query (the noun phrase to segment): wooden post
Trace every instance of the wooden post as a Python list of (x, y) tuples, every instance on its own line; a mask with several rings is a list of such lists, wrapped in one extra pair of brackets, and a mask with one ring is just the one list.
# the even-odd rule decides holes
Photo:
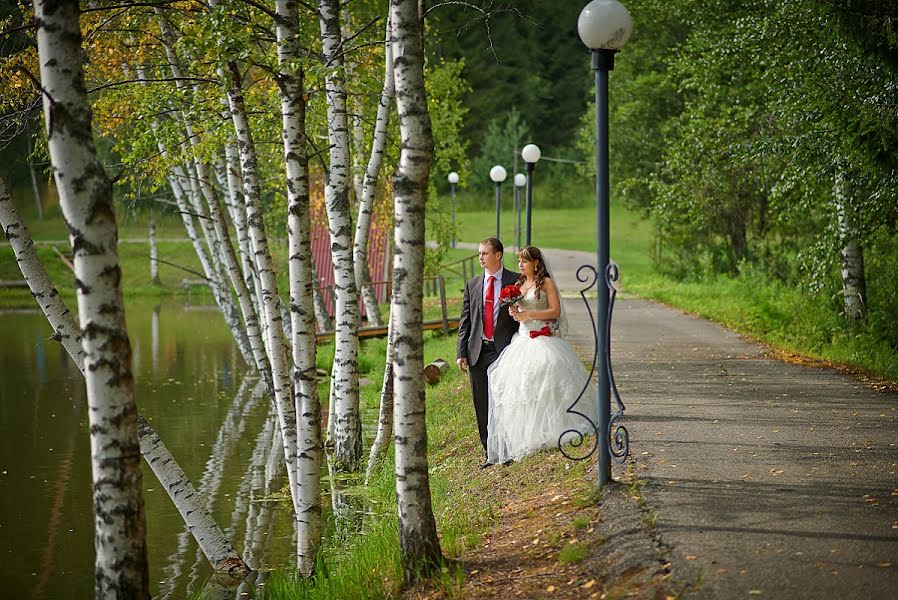
[(444, 359), (437, 359), (424, 367), (424, 378), (426, 382), (431, 385), (438, 383), (448, 364)]
[(442, 314), (443, 331), (444, 335), (448, 335), (449, 331), (448, 320), (448, 313), (445, 286), (445, 281), (443, 276), (439, 275), (437, 279), (439, 290)]

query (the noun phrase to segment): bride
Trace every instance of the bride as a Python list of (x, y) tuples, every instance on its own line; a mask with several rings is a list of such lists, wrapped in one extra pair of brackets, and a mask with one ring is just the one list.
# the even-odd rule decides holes
[[(595, 433), (593, 427), (582, 416), (566, 412), (588, 381), (588, 372), (570, 344), (558, 334), (563, 332), (562, 308), (558, 291), (548, 271), (541, 251), (532, 245), (519, 250), (518, 265), (521, 276), (517, 283), (522, 298), (508, 307), (509, 314), (520, 323), (518, 331), (498, 359), (489, 369), (489, 411), (487, 445), (487, 461), (491, 463), (507, 463), (538, 449), (557, 446), (560, 435), (567, 430), (575, 430), (587, 435)], [(596, 422), (595, 386), (592, 382), (575, 409)]]

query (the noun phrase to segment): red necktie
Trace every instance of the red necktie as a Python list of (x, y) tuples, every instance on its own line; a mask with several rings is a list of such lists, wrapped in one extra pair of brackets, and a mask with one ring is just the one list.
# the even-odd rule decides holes
[(487, 287), (484, 304), (484, 325), (483, 327), (484, 337), (491, 340), (494, 336), (494, 287), (493, 283), (495, 279), (492, 275), (487, 278)]

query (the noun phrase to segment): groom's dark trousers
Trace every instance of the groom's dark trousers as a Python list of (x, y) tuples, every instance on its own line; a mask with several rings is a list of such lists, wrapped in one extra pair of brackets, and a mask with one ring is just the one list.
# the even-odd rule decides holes
[[(457, 358), (463, 358), (467, 360), (474, 407), (481, 442), (485, 451), (487, 444), (488, 404), (489, 396), (487, 370), (507, 345), (518, 328), (518, 323), (511, 318), (506, 308), (500, 308), (495, 322), (493, 341), (488, 343), (483, 340), (483, 288), (485, 278), (482, 274), (467, 281), (465, 285), (458, 335)], [(520, 274), (507, 270), (503, 270), (501, 288), (516, 283)]]

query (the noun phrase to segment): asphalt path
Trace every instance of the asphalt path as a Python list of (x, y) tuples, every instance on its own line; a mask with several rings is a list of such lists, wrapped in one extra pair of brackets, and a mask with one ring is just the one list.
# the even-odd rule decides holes
[[(710, 322), (652, 302), (635, 299), (618, 299), (612, 321), (612, 360), (616, 380), (626, 408), (624, 422), (630, 434), (630, 449), (645, 501), (643, 520), (655, 541), (658, 557), (687, 597), (720, 599), (753, 597), (795, 599), (846, 598), (898, 598), (898, 394), (880, 391), (834, 369), (791, 364), (769, 357), (766, 348)], [(577, 267), (595, 263), (595, 257), (587, 253), (545, 250), (562, 294), (570, 322), (569, 338), (585, 356), (591, 356), (594, 343), (586, 304), (578, 298)], [(615, 478), (625, 473), (615, 466)], [(603, 509), (603, 519), (615, 519)]]

